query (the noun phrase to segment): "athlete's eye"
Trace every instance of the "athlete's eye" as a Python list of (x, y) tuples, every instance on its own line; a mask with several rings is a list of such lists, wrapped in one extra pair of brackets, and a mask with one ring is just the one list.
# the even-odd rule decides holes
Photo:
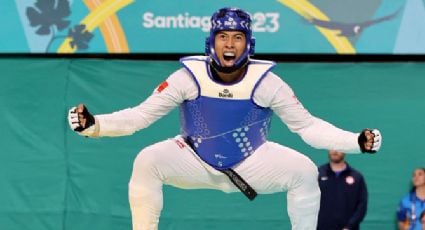
[(236, 34), (235, 39), (239, 40), (243, 40), (244, 38), (244, 36), (242, 35), (237, 35)]
[(218, 37), (220, 40), (224, 40), (228, 37), (223, 33), (220, 33), (219, 35), (218, 33)]

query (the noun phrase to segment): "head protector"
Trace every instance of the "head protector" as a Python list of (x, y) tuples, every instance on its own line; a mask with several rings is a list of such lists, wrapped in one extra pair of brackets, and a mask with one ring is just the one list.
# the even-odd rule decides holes
[[(212, 58), (212, 64), (214, 68), (221, 72), (229, 73), (234, 71), (240, 68), (245, 65), (248, 61), (248, 57), (254, 54), (255, 42), (255, 38), (252, 37), (251, 20), (250, 15), (246, 12), (240, 9), (236, 8), (222, 8), (213, 14), (211, 18), (211, 24), (210, 35), (206, 39), (206, 46), (205, 50), (206, 54)], [(221, 31), (240, 31), (244, 33), (246, 38), (246, 46), (244, 51), (240, 57), (236, 60), (234, 66), (230, 67), (223, 67), (220, 62), (216, 54), (214, 45), (215, 43), (215, 35)]]

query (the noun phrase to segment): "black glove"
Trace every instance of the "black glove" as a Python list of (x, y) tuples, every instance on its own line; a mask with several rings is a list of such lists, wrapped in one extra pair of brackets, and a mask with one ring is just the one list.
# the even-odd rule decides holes
[[(364, 153), (370, 153), (374, 154), (375, 153), (380, 149), (382, 141), (382, 137), (379, 130), (375, 129), (364, 129), (361, 133), (358, 138), (358, 143), (363, 154)], [(366, 133), (370, 133), (372, 136), (372, 140), (369, 140), (369, 142), (371, 142), (372, 146), (369, 148), (366, 147), (366, 145), (368, 141), (366, 134)]]
[[(91, 115), (87, 108), (82, 104), (81, 103), (78, 107), (74, 107), (69, 110), (68, 118), (69, 124), (71, 128), (72, 129), (77, 132), (81, 132), (95, 124), (95, 119), (93, 115)], [(80, 112), (77, 111), (82, 111)]]

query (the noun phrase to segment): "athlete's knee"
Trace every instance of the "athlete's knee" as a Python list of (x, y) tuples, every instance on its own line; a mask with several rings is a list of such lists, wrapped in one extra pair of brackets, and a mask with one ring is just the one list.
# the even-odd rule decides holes
[(135, 201), (149, 197), (152, 199), (162, 193), (162, 188), (163, 180), (161, 175), (158, 170), (158, 166), (160, 163), (159, 155), (149, 147), (144, 149), (139, 153), (134, 161), (133, 166), (132, 174), (128, 185), (130, 202), (131, 200)]
[(314, 181), (317, 182), (318, 174), (318, 169), (316, 165), (309, 159), (307, 157), (301, 162), (300, 163), (298, 168), (297, 166), (297, 175), (302, 181), (306, 181), (310, 182)]
[(312, 162), (309, 159), (309, 162), (307, 166), (306, 167), (306, 176), (308, 176), (308, 178), (312, 180), (317, 181), (318, 175), (319, 174), (317, 166)]
[(144, 149), (139, 153), (134, 161), (133, 166), (132, 174), (129, 185), (135, 188), (140, 187), (150, 187), (158, 184), (158, 187), (163, 178), (160, 172), (160, 167), (162, 159), (160, 159), (160, 155), (150, 147)]
[(164, 160), (160, 153), (153, 148), (152, 147), (148, 147), (144, 149), (139, 153), (134, 161), (133, 168), (138, 168), (136, 169), (141, 170), (145, 171), (147, 170), (151, 171), (156, 169), (161, 165)]

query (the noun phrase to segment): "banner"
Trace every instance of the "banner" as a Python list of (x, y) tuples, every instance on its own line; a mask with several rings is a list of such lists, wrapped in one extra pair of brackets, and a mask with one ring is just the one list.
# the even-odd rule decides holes
[(289, 53), (360, 54), (425, 54), (425, 4), (423, 0), (342, 0), (338, 1), (306, 0), (249, 1), (245, 0), (214, 1), (208, 0), (203, 1), (189, 0), (174, 1), (158, 0), (84, 0), (80, 1), (70, 0), (16, 0), (3, 2), (0, 11), (0, 18), (3, 22), (0, 39), (0, 53), (7, 53), (198, 53), (203, 54), (205, 47), (205, 39), (209, 34), (209, 19), (217, 9), (228, 6), (243, 8), (251, 14), (253, 21), (252, 25), (253, 33), (257, 40), (256, 53), (284, 54)]

